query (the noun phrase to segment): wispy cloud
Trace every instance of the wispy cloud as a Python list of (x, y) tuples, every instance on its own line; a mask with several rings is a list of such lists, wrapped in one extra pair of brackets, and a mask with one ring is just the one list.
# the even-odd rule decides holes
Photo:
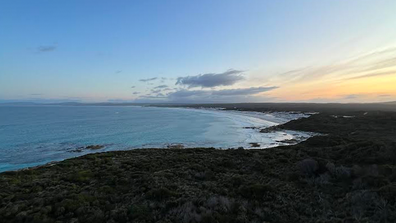
[(154, 87), (154, 89), (161, 89), (168, 88), (168, 85), (161, 85)]
[(168, 85), (161, 85), (157, 86), (151, 89), (151, 93), (158, 94), (162, 94), (163, 91), (169, 91), (171, 90)]
[(36, 51), (37, 49), (37, 52), (39, 52), (41, 53), (54, 51), (58, 48), (57, 47), (56, 45), (47, 45), (45, 46), (41, 46), (37, 47)]
[(213, 95), (234, 96), (232, 95), (251, 95), (265, 92), (273, 90), (279, 88), (275, 86), (270, 86), (272, 87), (255, 87), (247, 88), (233, 89), (229, 89), (213, 91), (212, 92)]
[(177, 80), (176, 85), (183, 85), (189, 87), (187, 88), (199, 87), (206, 88), (210, 88), (220, 86), (229, 86), (234, 84), (245, 79), (242, 75), (243, 71), (237, 70), (232, 70), (232, 69), (222, 73), (214, 73), (202, 74), (194, 76), (179, 77)]
[(392, 95), (388, 94), (380, 94), (382, 95), (378, 95), (378, 97), (382, 98), (386, 97), (384, 98), (388, 97), (392, 97)]
[(158, 77), (152, 77), (154, 78), (141, 79), (138, 81), (144, 82), (148, 82), (153, 81), (158, 79)]
[(300, 69), (291, 70), (274, 76), (274, 78), (281, 79), (283, 83), (288, 83), (303, 82), (321, 80), (340, 80), (338, 81), (366, 78), (396, 74), (396, 48), (390, 48), (384, 50), (363, 54), (347, 60), (336, 62), (332, 64), (321, 66), (313, 66)]
[(365, 102), (384, 102), (396, 99), (396, 95), (387, 94), (383, 94), (379, 95), (374, 93), (362, 93), (360, 94), (356, 94), (338, 95), (337, 97), (331, 98), (322, 97), (314, 98), (307, 100), (302, 100), (305, 102), (319, 102), (324, 103), (322, 102), (329, 103), (341, 103), (339, 102), (346, 103), (352, 103), (364, 101)]
[[(307, 65), (300, 69), (293, 69), (288, 71), (275, 73), (274, 75), (265, 75), (265, 79), (256, 76), (256, 80), (263, 81), (272, 85), (281, 86), (281, 89), (271, 92), (271, 96), (277, 97), (286, 101), (300, 101), (317, 100), (322, 102), (326, 102), (336, 100), (340, 101), (363, 102), (376, 101), (378, 95), (385, 94), (389, 94), (394, 95), (396, 92), (395, 88), (396, 80), (396, 48), (390, 48), (383, 50), (379, 50), (358, 55), (352, 58), (336, 61), (329, 64), (317, 66), (307, 64)], [(343, 97), (348, 95), (348, 98)]]
[(396, 68), (395, 70), (383, 72), (374, 72), (362, 75), (349, 78), (348, 78), (349, 80), (365, 78), (373, 77), (378, 76), (392, 75), (396, 75)]
[(170, 93), (168, 96), (170, 97), (168, 98), (183, 98), (188, 97), (199, 96), (210, 95), (211, 92), (210, 91), (196, 90), (185, 90), (183, 89), (178, 91)]
[(167, 98), (167, 96), (161, 93), (154, 95), (148, 94), (146, 95), (142, 95), (141, 97), (139, 97), (138, 101), (144, 99), (161, 99), (163, 102), (165, 98), (166, 100)]
[(343, 99), (356, 99), (360, 97), (362, 97), (362, 95), (358, 94), (351, 94), (343, 96)]

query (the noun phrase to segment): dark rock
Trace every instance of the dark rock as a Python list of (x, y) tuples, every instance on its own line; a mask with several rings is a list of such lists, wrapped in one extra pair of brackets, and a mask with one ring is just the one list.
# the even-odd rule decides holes
[(90, 145), (85, 147), (86, 149), (95, 150), (104, 148), (104, 146), (102, 145)]
[(168, 147), (166, 148), (171, 149), (184, 149), (184, 145), (182, 144), (170, 144), (166, 146)]
[(258, 143), (248, 143), (252, 146), (250, 147), (260, 147), (260, 144)]
[(258, 127), (242, 127), (245, 129), (258, 129)]

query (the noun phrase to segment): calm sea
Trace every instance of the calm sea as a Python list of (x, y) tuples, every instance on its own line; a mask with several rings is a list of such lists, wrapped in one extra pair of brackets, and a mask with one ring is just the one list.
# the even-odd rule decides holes
[[(112, 107), (88, 106), (84, 107), (72, 106), (0, 106), (0, 171), (12, 170), (39, 165), (81, 155), (92, 152), (141, 148), (165, 147), (170, 144), (182, 144), (186, 147), (198, 147), (235, 148), (240, 146), (249, 147), (249, 142), (259, 142), (263, 148), (279, 145), (279, 140), (297, 137), (304, 137), (304, 134), (285, 132), (262, 134), (256, 129), (244, 128), (248, 127), (264, 127), (287, 121), (290, 117), (275, 117), (271, 115), (248, 115), (244, 113), (190, 109), (123, 106)], [(95, 151), (72, 152), (77, 148), (94, 144), (106, 145), (103, 149)]]

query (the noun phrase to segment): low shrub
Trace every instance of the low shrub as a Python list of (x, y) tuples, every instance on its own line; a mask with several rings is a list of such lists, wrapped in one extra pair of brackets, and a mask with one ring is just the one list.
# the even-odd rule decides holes
[(335, 172), (335, 176), (336, 178), (341, 180), (350, 179), (351, 175), (351, 169), (343, 166), (339, 166), (341, 167), (336, 167)]
[(149, 220), (150, 212), (149, 208), (145, 205), (131, 205), (128, 210), (128, 217), (132, 220)]
[(146, 195), (146, 197), (147, 199), (161, 201), (177, 195), (177, 193), (169, 190), (170, 189), (164, 188), (161, 188), (157, 189), (153, 189), (149, 191)]
[(317, 170), (318, 170), (319, 166), (317, 161), (313, 159), (309, 158), (307, 158), (297, 163), (297, 167), (298, 167), (302, 175), (311, 176), (315, 175)]
[(243, 197), (247, 198), (260, 199), (265, 195), (268, 193), (273, 192), (275, 191), (274, 187), (271, 186), (267, 184), (253, 184), (255, 185), (243, 186), (239, 189), (239, 194)]
[(378, 176), (369, 175), (362, 177), (362, 182), (366, 183), (368, 186), (376, 188), (382, 187), (389, 184), (389, 182), (385, 177), (381, 176)]
[(330, 162), (329, 161), (326, 165), (327, 170), (331, 173), (329, 174), (335, 175), (336, 171), (336, 167), (334, 163)]
[(91, 170), (81, 170), (83, 171), (79, 171), (69, 174), (70, 175), (66, 176), (66, 180), (73, 182), (80, 183), (85, 183), (91, 181), (94, 175)]

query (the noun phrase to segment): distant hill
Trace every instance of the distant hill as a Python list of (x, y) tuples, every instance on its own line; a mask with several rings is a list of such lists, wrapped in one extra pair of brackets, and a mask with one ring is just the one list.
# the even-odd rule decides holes
[(396, 105), (396, 101), (393, 101), (389, 102), (385, 102), (382, 104), (387, 104)]
[(114, 103), (110, 102), (94, 103), (67, 102), (57, 103), (30, 103), (28, 102), (24, 103), (20, 102), (8, 103), (0, 103), (0, 106), (36, 106), (43, 105), (50, 106), (48, 105), (63, 106), (144, 106), (167, 107), (179, 107), (202, 108), (221, 108), (229, 110), (258, 111), (266, 112), (277, 111), (290, 111), (313, 112), (322, 112), (329, 113), (340, 112), (385, 111), (396, 111), (396, 100), (391, 102), (373, 103), (240, 103), (196, 104), (158, 103)]
[(204, 104), (184, 105), (180, 105), (180, 107), (202, 107), (206, 108), (211, 107), (211, 108), (218, 107), (229, 110), (255, 111), (268, 112), (279, 111), (277, 112), (287, 111), (316, 112), (328, 113), (351, 112), (383, 111), (396, 111), (396, 102), (390, 102), (386, 103), (246, 103), (224, 104)]
[(31, 102), (0, 102), (0, 106), (28, 106), (41, 105), (36, 103)]

